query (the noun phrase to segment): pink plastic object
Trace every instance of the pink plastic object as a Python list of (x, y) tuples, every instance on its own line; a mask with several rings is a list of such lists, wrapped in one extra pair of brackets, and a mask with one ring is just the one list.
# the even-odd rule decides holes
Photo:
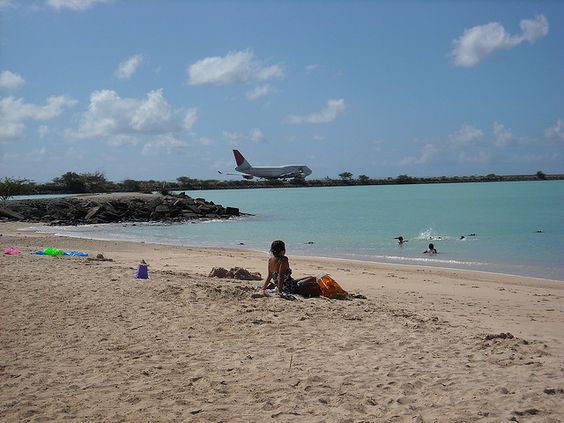
[(9, 255), (21, 254), (22, 252), (21, 250), (10, 248), (5, 248), (4, 250), (4, 254), (11, 254)]

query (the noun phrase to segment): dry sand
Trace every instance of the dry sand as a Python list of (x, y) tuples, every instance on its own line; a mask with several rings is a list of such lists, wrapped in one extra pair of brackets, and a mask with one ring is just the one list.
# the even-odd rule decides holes
[[(207, 277), (212, 267), (242, 267), (265, 275), (267, 254), (244, 250), (185, 248), (137, 243), (91, 241), (15, 231), (20, 225), (2, 223), (0, 246), (22, 249), (20, 256), (0, 255), (0, 420), (4, 422), (26, 421), (131, 422), (464, 422), (564, 422), (564, 328), (564, 282), (474, 272), (324, 259), (294, 257), (288, 252), (295, 276), (329, 273), (349, 292), (360, 292), (368, 298), (345, 301), (321, 299), (285, 300), (277, 297), (251, 298), (257, 283)], [(36, 256), (29, 252), (49, 247), (100, 253), (114, 261), (94, 261), (79, 257)], [(150, 264), (150, 280), (135, 280), (135, 271), (141, 258)]]

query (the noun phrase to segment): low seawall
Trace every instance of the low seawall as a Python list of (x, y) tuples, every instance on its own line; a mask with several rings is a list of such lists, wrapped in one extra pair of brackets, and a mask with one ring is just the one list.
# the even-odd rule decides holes
[(177, 195), (146, 194), (140, 193), (120, 194), (82, 195), (51, 199), (34, 199), (6, 201), (0, 205), (0, 220), (11, 221), (41, 222), (53, 225), (72, 225), (129, 222), (182, 222), (199, 219), (227, 219), (241, 215), (238, 208), (226, 207), (209, 202), (201, 198), (193, 198), (182, 193)]

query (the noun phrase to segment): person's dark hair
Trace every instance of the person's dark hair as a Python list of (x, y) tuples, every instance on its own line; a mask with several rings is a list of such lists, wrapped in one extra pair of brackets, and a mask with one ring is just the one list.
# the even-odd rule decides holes
[(428, 250), (433, 250), (434, 248), (434, 247), (433, 243), (430, 243), (428, 248), (430, 249)]
[(276, 240), (272, 242), (270, 250), (273, 255), (276, 256), (280, 256), (281, 251), (285, 251), (285, 244), (283, 241), (279, 240)]

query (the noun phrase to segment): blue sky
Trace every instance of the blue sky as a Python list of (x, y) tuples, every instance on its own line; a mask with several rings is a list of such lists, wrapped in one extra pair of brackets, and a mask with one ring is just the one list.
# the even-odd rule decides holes
[(375, 177), (498, 174), (564, 173), (564, 3), (556, 1), (447, 2), (369, 1), (236, 1), (0, 0), (0, 177), (28, 178), (43, 183), (68, 171), (104, 173), (109, 180), (138, 179), (173, 180), (180, 176), (207, 179), (225, 179), (216, 172), (234, 169), (232, 149), (238, 147), (253, 165), (306, 163), (313, 171), (311, 178), (337, 177), (343, 171)]

